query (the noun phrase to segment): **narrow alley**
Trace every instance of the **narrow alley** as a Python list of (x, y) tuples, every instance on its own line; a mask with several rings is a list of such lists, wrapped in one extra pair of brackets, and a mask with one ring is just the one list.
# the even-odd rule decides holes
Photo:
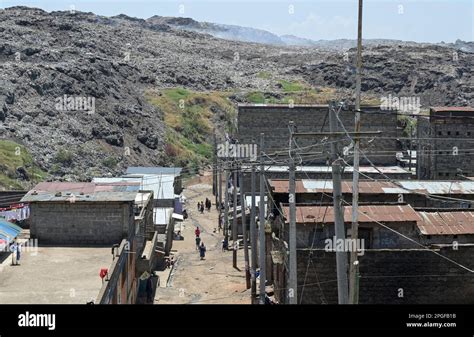
[[(238, 250), (238, 271), (232, 267), (232, 251), (222, 251), (222, 243), (223, 237), (222, 232), (218, 233), (218, 214), (214, 203), (215, 199), (212, 195), (212, 186), (207, 184), (197, 184), (184, 189), (183, 194), (186, 198), (186, 209), (190, 217), (182, 223), (181, 233), (184, 240), (174, 240), (172, 252), (175, 262), (170, 274), (169, 270), (157, 273), (160, 277), (160, 288), (156, 291), (154, 304), (250, 304), (250, 289), (246, 290), (245, 281), (245, 267), (243, 249)], [(200, 260), (199, 253), (196, 248), (194, 231), (198, 225), (201, 232), (201, 237), (207, 249), (205, 260)], [(202, 215), (197, 209), (197, 203), (206, 199), (206, 197), (212, 201), (213, 205), (209, 213), (206, 209)]]

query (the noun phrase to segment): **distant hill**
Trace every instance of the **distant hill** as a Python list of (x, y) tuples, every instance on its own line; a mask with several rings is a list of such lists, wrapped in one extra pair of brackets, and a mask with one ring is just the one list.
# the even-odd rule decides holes
[[(276, 45), (314, 47), (327, 50), (338, 51), (344, 51), (356, 47), (356, 39), (314, 40), (291, 35), (283, 35), (279, 36), (265, 30), (241, 26), (204, 22), (199, 22), (191, 18), (154, 16), (146, 20), (148, 22), (157, 24), (168, 25), (180, 29), (207, 34), (211, 35), (218, 38), (237, 41)], [(411, 41), (407, 41), (388, 39), (363, 39), (364, 46), (401, 45), (406, 46), (425, 45), (430, 43), (419, 43)], [(466, 42), (458, 39), (455, 43), (446, 43), (442, 42), (433, 44), (456, 49), (466, 52), (474, 53), (474, 42)]]
[[(0, 145), (0, 167), (5, 174), (0, 176), (0, 186), (16, 186), (50, 174), (53, 178), (73, 181), (89, 179), (94, 176), (121, 173), (126, 166), (147, 166), (173, 165), (196, 168), (209, 164), (211, 158), (213, 130), (219, 133), (230, 132), (236, 121), (236, 103), (286, 103), (291, 99), (296, 103), (324, 103), (331, 99), (350, 99), (354, 97), (355, 77), (354, 72), (355, 48), (342, 55), (339, 48), (349, 48), (354, 42), (347, 40), (310, 42), (296, 37), (278, 37), (262, 30), (197, 22), (191, 19), (154, 17), (144, 20), (122, 15), (106, 17), (90, 13), (62, 11), (49, 13), (38, 8), (14, 7), (0, 11), (0, 140), (9, 142)], [(474, 54), (460, 51), (454, 56), (452, 47), (395, 42), (399, 44), (373, 46), (366, 43), (364, 51), (362, 98), (376, 100), (389, 95), (420, 97), (422, 105), (474, 105), (473, 80)], [(94, 109), (87, 109), (79, 103), (94, 98)], [(470, 44), (459, 41), (455, 44), (460, 48), (469, 48)], [(73, 98), (77, 103), (71, 107), (63, 103)], [(16, 157), (17, 146), (24, 157)], [(247, 39), (253, 42), (242, 42), (235, 39)]]

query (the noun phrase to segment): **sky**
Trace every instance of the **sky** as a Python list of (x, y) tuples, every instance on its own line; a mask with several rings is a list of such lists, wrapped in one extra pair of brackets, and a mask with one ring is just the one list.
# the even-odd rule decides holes
[[(47, 11), (68, 10), (72, 7), (79, 11), (91, 12), (101, 15), (109, 16), (124, 14), (134, 17), (147, 18), (154, 15), (190, 17), (198, 21), (203, 21), (236, 25), (264, 29), (278, 35), (288, 34), (316, 40), (353, 39), (357, 38), (357, 0), (238, 0), (135, 0), (68, 0), (64, 1), (52, 0), (27, 0), (23, 1), (9, 0), (0, 0), (0, 8), (4, 8), (19, 5), (42, 8)], [(363, 14), (363, 38), (378, 38), (422, 42), (453, 42), (457, 39), (468, 41), (474, 41), (474, 0), (365, 0)]]

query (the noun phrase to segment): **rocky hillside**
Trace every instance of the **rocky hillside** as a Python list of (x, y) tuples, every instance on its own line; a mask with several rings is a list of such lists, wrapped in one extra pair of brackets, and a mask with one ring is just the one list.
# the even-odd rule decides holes
[[(354, 84), (353, 50), (346, 54), (330, 52), (317, 48), (276, 46), (223, 40), (204, 34), (183, 30), (154, 18), (143, 20), (122, 15), (109, 18), (81, 12), (48, 12), (24, 7), (13, 7), (0, 11), (0, 139), (13, 141), (30, 153), (38, 169), (57, 179), (86, 180), (93, 176), (120, 172), (128, 165), (162, 165), (173, 164), (199, 166), (208, 162), (213, 127), (220, 134), (232, 130), (236, 102), (286, 102), (292, 98), (297, 103), (325, 102), (329, 98), (351, 98)], [(422, 96), (421, 104), (450, 105), (473, 105), (472, 86), (473, 55), (459, 51), (453, 61), (453, 48), (438, 46), (375, 47), (365, 50), (363, 90), (365, 99), (376, 100), (382, 95), (411, 93)], [(20, 175), (10, 179), (26, 179)]]

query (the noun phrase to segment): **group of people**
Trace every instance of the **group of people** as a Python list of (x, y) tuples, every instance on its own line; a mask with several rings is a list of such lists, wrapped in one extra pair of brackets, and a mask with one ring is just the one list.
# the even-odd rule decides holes
[(212, 206), (212, 205), (211, 201), (207, 198), (206, 198), (205, 202), (202, 201), (197, 204), (198, 211), (202, 214), (204, 213), (204, 208), (209, 212)]
[(195, 233), (196, 239), (195, 237), (196, 245), (196, 249), (199, 250), (200, 258), (202, 260), (204, 260), (205, 256), (206, 248), (203, 241), (201, 240), (200, 235), (201, 233), (199, 227), (196, 227)]

